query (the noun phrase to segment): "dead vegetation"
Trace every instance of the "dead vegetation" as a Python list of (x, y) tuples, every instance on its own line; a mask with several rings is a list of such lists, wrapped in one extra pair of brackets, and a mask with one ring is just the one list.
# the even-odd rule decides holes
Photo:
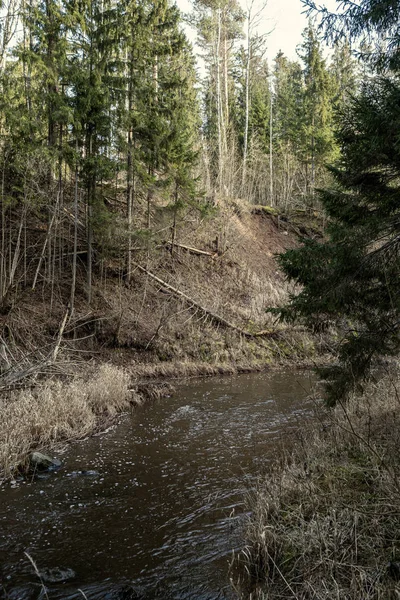
[(392, 600), (400, 598), (400, 514), (399, 505), (400, 483), (400, 396), (400, 376), (388, 375), (378, 383), (371, 384), (363, 397), (353, 397), (349, 405), (337, 407), (333, 413), (318, 414), (317, 422), (311, 425), (308, 431), (299, 434), (293, 454), (283, 458), (260, 484), (259, 489), (250, 499), (251, 516), (247, 532), (247, 545), (241, 556), (249, 576), (249, 588), (240, 597), (263, 600), (282, 598), (305, 600), (317, 599), (366, 600)]
[[(228, 371), (236, 365), (266, 363), (278, 360), (301, 360), (318, 352), (318, 341), (303, 332), (295, 332), (276, 324), (265, 308), (283, 304), (290, 290), (275, 262), (275, 254), (296, 243), (294, 236), (268, 214), (252, 214), (247, 203), (236, 201), (235, 206), (221, 207), (219, 214), (212, 219), (201, 220), (196, 214), (188, 215), (178, 225), (174, 248), (163, 243), (164, 237), (168, 243), (170, 228), (163, 213), (154, 214), (155, 227), (162, 232), (152, 240), (151, 251), (147, 258), (139, 248), (135, 255), (137, 261), (128, 283), (121, 268), (111, 258), (101, 259), (93, 273), (93, 290), (91, 304), (87, 302), (83, 264), (76, 283), (74, 308), (64, 325), (70, 294), (69, 285), (61, 279), (51, 286), (45, 280), (38, 282), (33, 291), (28, 272), (25, 285), (18, 284), (0, 309), (0, 385), (5, 389), (11, 384), (18, 384), (26, 373), (31, 383), (47, 376), (68, 374), (89, 359), (112, 362), (117, 365), (135, 369), (138, 364), (166, 362), (177, 363), (202, 363), (218, 369), (222, 363)], [(187, 248), (200, 250), (198, 254), (189, 252)], [(51, 360), (56, 350), (57, 361)]]
[(61, 443), (82, 438), (93, 432), (120, 411), (128, 409), (131, 404), (141, 402), (142, 397), (131, 387), (131, 378), (128, 373), (109, 364), (103, 364), (90, 378), (76, 378), (66, 383), (59, 381), (48, 381), (31, 389), (27, 388), (13, 392), (0, 400), (0, 410), (2, 417), (0, 423), (0, 479), (9, 477), (26, 465), (27, 457), (31, 451), (49, 448)]

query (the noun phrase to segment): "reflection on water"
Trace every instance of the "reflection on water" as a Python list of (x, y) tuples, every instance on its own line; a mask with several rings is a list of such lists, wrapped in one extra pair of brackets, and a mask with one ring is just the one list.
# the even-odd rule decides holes
[(173, 397), (143, 408), (121, 418), (119, 425), (110, 432), (71, 446), (62, 457), (64, 468), (48, 477), (0, 492), (0, 578), (9, 598), (39, 598), (42, 589), (24, 552), (29, 552), (40, 569), (58, 567), (72, 569), (76, 576), (68, 582), (47, 583), (49, 598), (83, 598), (80, 588), (89, 600), (104, 598), (165, 598), (201, 600), (231, 598), (227, 573), (232, 551), (241, 545), (240, 526), (243, 521), (243, 496), (262, 467), (292, 430), (302, 424), (312, 405), (307, 400), (312, 381), (309, 373), (277, 373), (249, 374), (226, 378), (195, 381), (181, 387)]

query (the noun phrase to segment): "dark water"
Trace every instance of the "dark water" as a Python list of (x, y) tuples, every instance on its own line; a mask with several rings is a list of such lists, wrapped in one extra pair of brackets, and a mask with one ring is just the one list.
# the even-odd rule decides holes
[[(21, 484), (14, 489), (0, 490), (0, 575), (4, 597), (14, 600), (44, 597), (33, 568), (24, 553), (28, 552), (40, 570), (59, 567), (72, 569), (76, 577), (66, 582), (48, 584), (48, 598), (124, 598), (199, 600), (232, 598), (228, 575), (228, 566), (233, 550), (240, 548), (244, 513), (244, 495), (273, 453), (307, 417), (312, 405), (307, 399), (312, 381), (310, 374), (287, 372), (242, 375), (229, 378), (195, 381), (181, 387), (175, 395), (122, 417), (118, 426), (107, 433), (70, 446), (61, 457), (65, 467), (47, 478)], [(99, 473), (82, 474), (85, 469)]]

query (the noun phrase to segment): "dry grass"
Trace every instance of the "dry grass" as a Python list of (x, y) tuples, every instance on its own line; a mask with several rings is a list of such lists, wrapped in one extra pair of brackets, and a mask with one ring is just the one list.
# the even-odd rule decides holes
[(18, 468), (26, 463), (28, 454), (34, 449), (47, 448), (57, 443), (84, 437), (95, 430), (103, 420), (113, 416), (118, 412), (128, 407), (134, 399), (129, 389), (130, 377), (124, 370), (103, 363), (92, 378), (85, 380), (77, 378), (69, 383), (58, 381), (44, 383), (32, 390), (28, 389), (21, 390), (0, 401), (0, 412), (2, 417), (0, 423), (0, 477), (9, 477)]
[[(277, 327), (265, 308), (284, 304), (291, 290), (278, 269), (274, 256), (277, 252), (294, 245), (294, 240), (269, 219), (243, 213), (240, 217), (232, 210), (226, 225), (223, 213), (213, 220), (203, 221), (196, 228), (191, 221), (179, 229), (179, 242), (205, 250), (214, 250), (217, 236), (223, 254), (214, 260), (209, 257), (196, 256), (179, 249), (172, 255), (161, 245), (151, 253), (148, 269), (207, 309), (243, 329), (252, 332)], [(115, 315), (114, 330), (118, 331), (117, 336), (109, 335), (105, 323), (102, 332), (96, 330), (95, 341), (137, 351), (136, 362), (143, 360), (143, 351), (165, 361), (200, 361), (214, 364), (275, 358), (275, 345), (260, 351), (260, 345), (243, 343), (239, 336), (221, 327), (200, 310), (172, 296), (144, 274), (136, 271), (134, 285), (129, 289), (123, 286), (116, 290), (115, 280), (111, 277), (102, 289), (102, 297), (107, 306), (107, 313)]]
[(202, 376), (223, 375), (227, 375), (245, 371), (255, 371), (260, 370), (266, 366), (256, 362), (243, 363), (236, 366), (234, 363), (216, 363), (210, 364), (198, 361), (175, 361), (173, 362), (163, 362), (147, 364), (141, 364), (135, 365), (135, 377), (140, 378), (156, 378), (177, 379)]
[(371, 386), (362, 398), (353, 398), (347, 406), (338, 406), (333, 413), (325, 414), (312, 429), (300, 437), (294, 455), (288, 457), (269, 474), (250, 501), (252, 514), (247, 533), (247, 547), (242, 554), (253, 585), (241, 597), (264, 600), (283, 598), (309, 599), (372, 600), (392, 600), (400, 598), (400, 426), (400, 377), (391, 375)]

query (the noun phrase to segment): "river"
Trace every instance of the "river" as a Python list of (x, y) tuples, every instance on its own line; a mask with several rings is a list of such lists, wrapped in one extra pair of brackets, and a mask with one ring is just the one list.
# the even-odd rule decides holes
[(35, 561), (38, 570), (57, 580), (58, 568), (63, 570), (59, 578), (68, 580), (46, 584), (48, 599), (120, 599), (229, 600), (234, 597), (229, 581), (228, 567), (234, 551), (240, 549), (245, 515), (244, 497), (275, 452), (305, 420), (312, 410), (312, 404), (308, 397), (314, 379), (308, 372), (289, 372), (246, 374), (230, 377), (193, 380), (180, 386), (172, 397), (139, 408), (131, 414), (121, 416), (116, 426), (106, 433), (70, 445), (59, 457), (63, 463), (61, 470), (0, 490), (0, 575), (3, 597), (9, 600), (32, 600), (46, 597), (25, 551)]

